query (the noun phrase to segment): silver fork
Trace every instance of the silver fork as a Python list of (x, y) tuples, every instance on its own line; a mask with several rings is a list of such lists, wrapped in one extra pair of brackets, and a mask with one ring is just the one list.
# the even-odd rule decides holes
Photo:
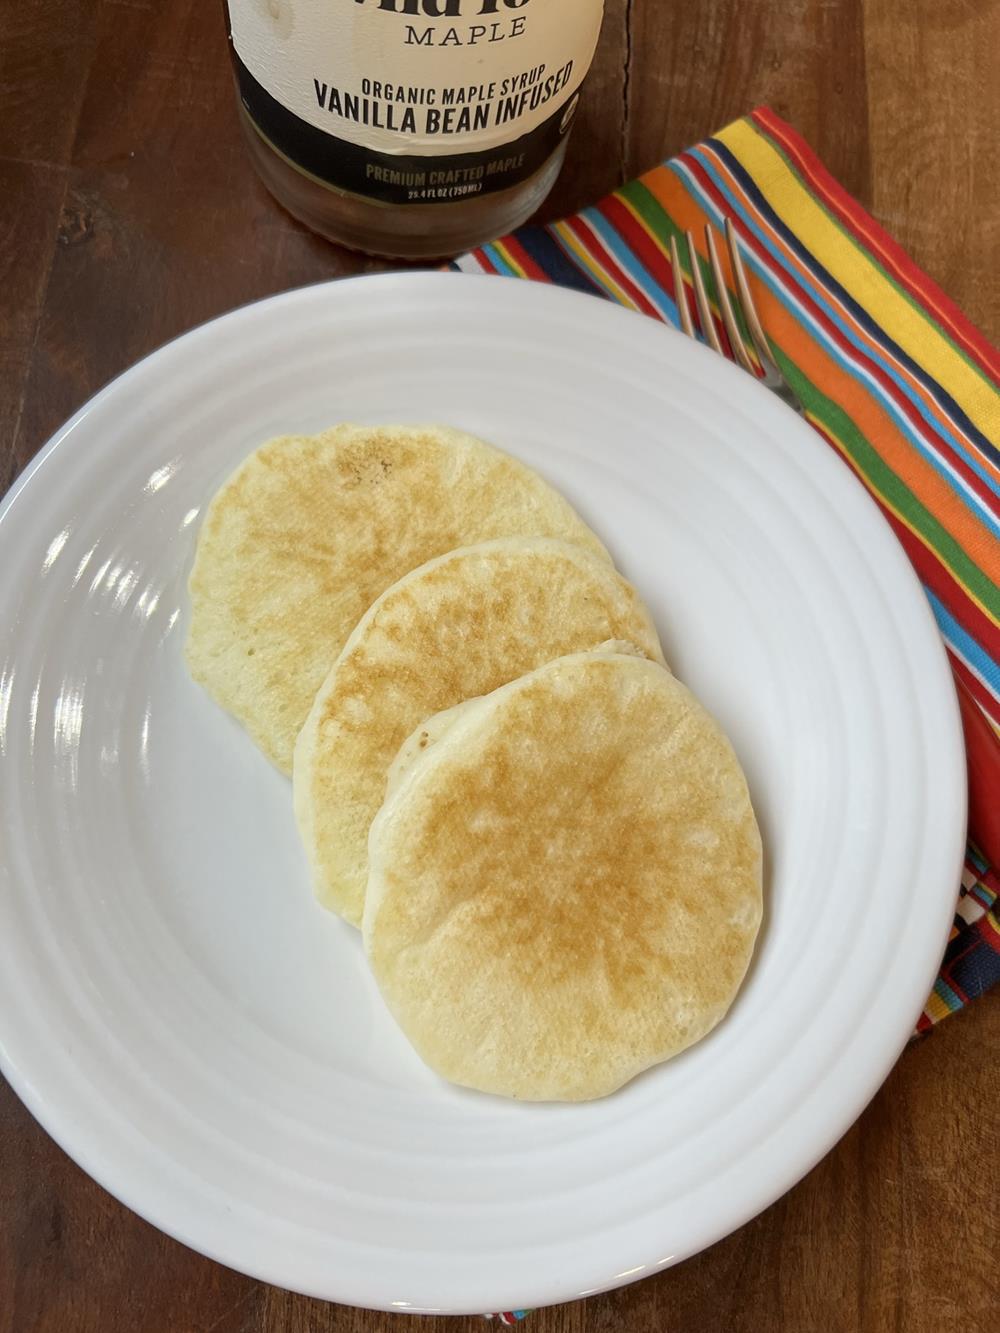
[[(725, 218), (725, 232), (727, 245), (737, 289), (737, 300), (763, 374), (759, 376), (735, 317), (712, 227), (706, 226), (705, 231), (708, 253), (719, 307), (733, 357), (746, 371), (758, 379), (792, 409), (804, 416), (804, 406), (781, 372), (756, 310), (732, 221)], [(695, 300), (702, 332), (709, 346), (723, 357), (728, 356), (716, 330), (692, 234), (689, 230), (685, 234)], [(670, 243), (672, 268), (675, 276), (676, 303), (683, 331), (694, 340), (698, 338), (684, 288), (683, 275), (676, 238), (672, 236)]]

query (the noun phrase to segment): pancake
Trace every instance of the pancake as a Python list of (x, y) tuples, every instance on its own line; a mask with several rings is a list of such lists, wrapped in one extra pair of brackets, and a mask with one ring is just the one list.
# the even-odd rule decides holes
[(296, 745), (294, 764), (294, 809), (312, 871), (314, 891), (322, 904), (360, 926), (367, 876), (367, 841), (370, 824), (383, 801), (389, 767), (407, 736), (429, 715), (493, 690), (558, 656), (595, 647), (608, 639), (622, 640), (656, 661), (663, 661), (657, 633), (635, 590), (601, 557), (557, 539), (509, 538), (462, 548), (422, 565), (389, 588), (363, 616), (319, 691)]
[(322, 682), (361, 616), (384, 590), (410, 570), (458, 546), (505, 536), (550, 536), (577, 543), (607, 559), (600, 542), (562, 497), (528, 467), (473, 437), (440, 427), (341, 426), (311, 437), (285, 436), (265, 444), (248, 457), (212, 500), (202, 526), (190, 582), (192, 617), (186, 648), (188, 669), (222, 707), (232, 713), (279, 768), (291, 772), (294, 742)]
[(405, 745), (371, 832), (363, 938), (372, 970), (388, 1007), (424, 1061), (447, 1080), (472, 1088), (519, 1099), (579, 1101), (609, 1094), (643, 1070), (682, 1051), (708, 1033), (724, 1016), (746, 972), (761, 917), (761, 844), (745, 780), (729, 741), (692, 694), (660, 665), (635, 657), (601, 652), (566, 656), (424, 725), (427, 741)]

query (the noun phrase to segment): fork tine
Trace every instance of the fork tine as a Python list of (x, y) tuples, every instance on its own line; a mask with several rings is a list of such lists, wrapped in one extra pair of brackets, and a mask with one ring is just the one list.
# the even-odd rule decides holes
[(742, 258), (737, 237), (731, 219), (727, 217), (725, 221), (725, 230), (728, 247), (742, 311), (758, 356), (764, 369), (780, 379), (783, 378), (775, 360), (768, 338), (761, 324), (750, 288)]
[(751, 374), (757, 373), (745, 346), (742, 334), (735, 318), (712, 227), (706, 225), (705, 230), (708, 252), (719, 305), (731, 348), (740, 365)]
[(685, 231), (696, 302), (702, 331), (711, 348), (721, 355), (725, 355), (715, 327), (699, 263), (693, 236), (690, 231)]
[(676, 238), (672, 235), (670, 239), (671, 264), (674, 283), (675, 300), (682, 329), (688, 337), (696, 340), (696, 334), (693, 323), (684, 282), (684, 278), (679, 256)]

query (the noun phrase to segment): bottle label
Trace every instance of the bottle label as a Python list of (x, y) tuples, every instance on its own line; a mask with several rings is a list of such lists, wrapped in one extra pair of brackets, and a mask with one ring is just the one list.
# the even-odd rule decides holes
[(390, 204), (452, 202), (509, 188), (532, 176), (558, 146), (573, 119), (581, 85), (596, 49), (604, 0), (228, 0), (230, 36), (241, 99), (254, 127), (286, 161), (320, 183)]

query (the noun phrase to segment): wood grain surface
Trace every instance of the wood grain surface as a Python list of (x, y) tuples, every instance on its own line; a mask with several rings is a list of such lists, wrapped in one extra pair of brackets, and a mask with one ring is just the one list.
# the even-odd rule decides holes
[[(319, 279), (383, 266), (314, 239), (273, 204), (253, 178), (240, 146), (219, 5), (201, 0), (0, 0), (0, 493), (66, 417), (111, 377), (169, 338), (242, 302)], [(994, 340), (1000, 331), (1000, 75), (1000, 3), (996, 0), (608, 0), (604, 34), (563, 176), (544, 211), (550, 216), (573, 209), (758, 103), (767, 102), (800, 129), (836, 175)], [(1000, 1003), (989, 997), (909, 1048), (861, 1120), (800, 1185), (756, 1220), (695, 1259), (616, 1293), (536, 1313), (527, 1327), (537, 1333), (751, 1330), (994, 1333), (1000, 1323), (1000, 1289), (993, 1246), (1000, 1186), (995, 1147)], [(403, 1333), (406, 1318), (351, 1310), (290, 1295), (224, 1269), (166, 1238), (113, 1200), (69, 1161), (3, 1085), (0, 1101), (0, 1333), (321, 1333)], [(419, 1326), (433, 1333), (483, 1327), (479, 1321), (428, 1319)]]

